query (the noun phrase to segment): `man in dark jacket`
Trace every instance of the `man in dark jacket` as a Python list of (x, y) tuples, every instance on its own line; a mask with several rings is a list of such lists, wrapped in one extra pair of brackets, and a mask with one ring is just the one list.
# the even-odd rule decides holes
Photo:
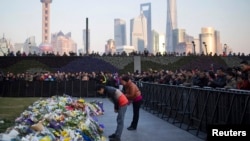
[(226, 84), (226, 76), (223, 68), (219, 68), (218, 70), (217, 68), (217, 74), (216, 78), (214, 78), (210, 77), (209, 80), (208, 85), (209, 87), (218, 88), (223, 88)]
[(120, 141), (120, 140), (124, 125), (124, 119), (128, 103), (128, 99), (126, 97), (120, 90), (110, 86), (98, 85), (97, 87), (97, 91), (98, 93), (103, 95), (104, 94), (109, 98), (114, 105), (114, 110), (117, 114), (118, 112), (117, 119), (117, 125), (115, 133), (109, 136), (110, 140), (111, 141)]

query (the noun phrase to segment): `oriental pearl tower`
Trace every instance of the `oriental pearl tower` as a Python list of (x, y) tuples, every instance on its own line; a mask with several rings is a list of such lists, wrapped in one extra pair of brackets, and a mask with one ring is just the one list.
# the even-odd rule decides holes
[(53, 51), (52, 47), (50, 43), (50, 5), (52, 2), (52, 0), (40, 0), (42, 4), (42, 42), (40, 46), (38, 47), (44, 52), (49, 52)]

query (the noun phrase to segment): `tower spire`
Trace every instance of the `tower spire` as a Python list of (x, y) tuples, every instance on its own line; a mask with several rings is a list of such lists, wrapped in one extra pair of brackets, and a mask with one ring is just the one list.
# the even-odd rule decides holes
[(38, 47), (44, 52), (51, 52), (53, 51), (52, 47), (50, 43), (50, 5), (52, 2), (52, 0), (40, 0), (40, 1), (42, 4), (42, 42), (40, 46)]
[(52, 3), (52, 0), (40, 0), (42, 4), (42, 43), (49, 43), (50, 37), (50, 3)]

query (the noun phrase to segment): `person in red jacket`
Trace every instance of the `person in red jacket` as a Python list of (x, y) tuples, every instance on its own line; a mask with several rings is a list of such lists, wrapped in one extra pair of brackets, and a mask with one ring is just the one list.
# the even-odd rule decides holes
[(128, 100), (124, 94), (118, 89), (114, 87), (101, 85), (98, 85), (96, 89), (98, 93), (103, 95), (104, 94), (109, 98), (114, 105), (114, 112), (118, 113), (117, 118), (117, 125), (115, 133), (109, 136), (110, 141), (120, 141), (122, 132), (123, 130), (124, 124), (124, 120), (127, 107), (128, 104)]
[(120, 83), (122, 84), (125, 91), (124, 93), (125, 95), (128, 99), (130, 101), (133, 103), (133, 119), (130, 125), (127, 129), (130, 130), (136, 130), (137, 128), (138, 123), (139, 119), (139, 112), (142, 101), (142, 97), (141, 92), (135, 83), (134, 84), (128, 76), (123, 76), (121, 79)]

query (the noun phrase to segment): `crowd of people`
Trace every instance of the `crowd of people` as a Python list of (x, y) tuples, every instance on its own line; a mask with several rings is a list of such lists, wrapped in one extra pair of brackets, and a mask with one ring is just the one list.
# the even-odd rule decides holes
[(153, 83), (165, 84), (172, 85), (191, 86), (208, 87), (215, 88), (236, 89), (246, 90), (250, 90), (250, 78), (249, 76), (250, 66), (247, 61), (242, 61), (239, 67), (227, 68), (218, 68), (214, 70), (213, 69), (209, 70), (201, 70), (198, 68), (191, 70), (183, 70), (171, 71), (167, 70), (167, 71), (163, 70), (159, 71), (150, 70), (141, 74), (136, 73), (134, 74), (130, 74), (134, 79), (134, 81), (141, 81)]
[[(111, 83), (111, 78), (113, 79), (116, 75), (118, 78), (118, 74), (117, 73), (113, 74), (112, 73), (96, 72), (90, 72), (92, 73), (84, 72), (78, 72), (74, 73), (68, 72), (69, 73), (63, 72), (53, 72), (45, 71), (43, 72), (29, 72), (19, 73), (15, 74), (11, 72), (7, 72), (6, 74), (2, 73), (0, 73), (0, 81), (8, 81), (8, 82), (20, 80), (29, 81), (29, 82), (36, 81), (72, 81), (77, 80), (86, 81), (93, 80), (97, 81), (97, 83), (101, 82), (106, 83), (108, 80), (108, 83)], [(111, 84), (114, 85), (116, 84)], [(105, 74), (105, 78), (104, 76)]]
[(180, 53), (178, 52), (170, 52), (172, 53), (164, 52), (156, 52), (155, 54), (149, 53), (149, 52), (146, 48), (145, 50), (141, 52), (139, 51), (133, 51), (129, 53), (124, 52), (126, 51), (111, 53), (112, 52), (104, 53), (94, 52), (94, 51), (88, 54), (85, 53), (81, 53), (81, 52), (77, 54), (77, 53), (72, 51), (68, 52), (64, 52), (63, 54), (59, 54), (59, 52), (44, 52), (40, 53), (33, 51), (35, 52), (27, 52), (29, 53), (18, 51), (15, 53), (12, 51), (11, 51), (6, 54), (3, 55), (6, 56), (12, 56), (12, 57), (16, 56), (20, 57), (33, 56), (132, 56), (136, 55), (143, 56), (194, 56), (192, 55), (199, 56), (236, 56), (240, 57), (239, 56), (243, 57), (246, 56), (250, 56), (250, 52), (249, 54), (246, 54), (243, 52), (234, 53), (236, 52), (229, 52), (227, 55), (224, 51), (223, 54), (211, 53), (206, 54), (203, 52), (199, 53), (185, 52)]
[(126, 74), (121, 74), (110, 72), (90, 72), (92, 73), (84, 72), (78, 72), (74, 73), (66, 72), (41, 72), (31, 73), (29, 72), (14, 74), (10, 72), (6, 73), (7, 74), (0, 73), (0, 81), (13, 81), (17, 80), (34, 81), (69, 81), (78, 80), (85, 81), (94, 80), (98, 82), (116, 87), (119, 87), (120, 83), (119, 78), (127, 74), (133, 81), (140, 81), (152, 83), (165, 84), (171, 85), (194, 86), (205, 87), (220, 88), (235, 89), (250, 90), (250, 78), (248, 74), (250, 69), (249, 65), (247, 61), (242, 61), (238, 67), (228, 68), (219, 68), (208, 70), (202, 70), (198, 68), (191, 70), (178, 70), (174, 71), (168, 70), (154, 70), (150, 69), (143, 71), (140, 73), (137, 71), (133, 73), (129, 72)]

